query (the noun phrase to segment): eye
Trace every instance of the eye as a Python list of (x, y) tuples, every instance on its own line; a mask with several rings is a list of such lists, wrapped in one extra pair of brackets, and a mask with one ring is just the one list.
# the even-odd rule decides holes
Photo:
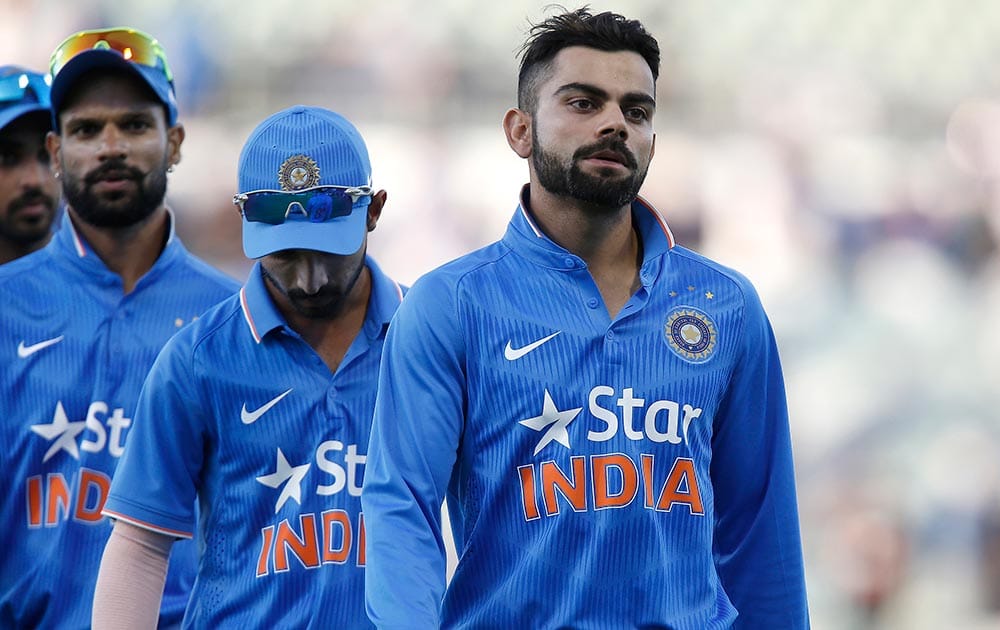
[(0, 167), (10, 168), (16, 166), (20, 160), (20, 156), (19, 152), (13, 149), (3, 148), (5, 149), (0, 149)]
[(585, 98), (578, 98), (570, 101), (569, 106), (577, 111), (587, 112), (595, 110), (597, 106), (592, 100)]
[(638, 122), (643, 122), (649, 119), (649, 112), (645, 108), (639, 107), (632, 107), (625, 110), (625, 116), (630, 120)]
[(71, 125), (69, 129), (69, 133), (74, 136), (84, 138), (92, 137), (99, 133), (102, 126), (96, 123), (83, 121)]
[(123, 130), (133, 133), (142, 133), (151, 127), (150, 122), (144, 119), (131, 119), (124, 122), (122, 125)]

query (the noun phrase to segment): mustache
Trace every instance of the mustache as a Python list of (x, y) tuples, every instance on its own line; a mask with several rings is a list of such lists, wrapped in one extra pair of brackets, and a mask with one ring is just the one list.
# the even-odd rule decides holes
[(574, 162), (592, 155), (601, 151), (613, 151), (621, 155), (625, 161), (625, 165), (632, 169), (637, 169), (638, 165), (637, 160), (624, 141), (616, 136), (581, 147), (574, 152), (573, 157)]
[(86, 175), (84, 179), (86, 184), (91, 185), (101, 180), (112, 178), (129, 179), (141, 181), (144, 175), (139, 169), (127, 165), (124, 161), (115, 159), (106, 162)]
[(318, 300), (327, 301), (337, 296), (337, 292), (327, 287), (321, 287), (316, 293), (308, 293), (301, 289), (288, 289), (286, 296), (293, 301)]
[(54, 198), (48, 195), (41, 188), (33, 188), (26, 191), (8, 204), (9, 211), (12, 213), (30, 205), (43, 204), (50, 210), (54, 209), (56, 202)]

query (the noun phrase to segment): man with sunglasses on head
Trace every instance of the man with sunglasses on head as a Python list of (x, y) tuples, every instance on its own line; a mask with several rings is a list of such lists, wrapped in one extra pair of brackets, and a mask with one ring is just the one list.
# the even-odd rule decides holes
[[(0, 467), (4, 472), (0, 503), (4, 550), (0, 557), (0, 628), (88, 628), (101, 554), (112, 528), (101, 512), (113, 474), (133, 425), (133, 413), (144, 377), (166, 340), (208, 308), (239, 290), (236, 282), (191, 255), (174, 235), (174, 218), (164, 202), (168, 171), (180, 160), (184, 129), (178, 122), (171, 75), (162, 49), (154, 39), (130, 28), (80, 32), (67, 38), (51, 56), (53, 130), (46, 144), (67, 205), (59, 228), (46, 248), (0, 267), (0, 290), (5, 304), (0, 313)], [(161, 628), (179, 624), (194, 577), (195, 545), (176, 548), (158, 621)]]
[(50, 82), (47, 76), (16, 66), (2, 66), (0, 70), (0, 265), (42, 248), (49, 240), (59, 197), (59, 185), (49, 167), (49, 156), (45, 146), (45, 138), (52, 125), (49, 105)]
[[(104, 513), (116, 520), (101, 566), (94, 606), (94, 629), (149, 627), (154, 618), (168, 552), (175, 540), (196, 535), (203, 542), (198, 576), (184, 623), (184, 628), (372, 628), (364, 609), (365, 524), (360, 499), (383, 339), (405, 291), (367, 256), (367, 233), (375, 229), (388, 195), (372, 188), (369, 157), (363, 138), (350, 122), (330, 110), (298, 106), (274, 114), (253, 130), (239, 158), (237, 205), (242, 215), (244, 252), (257, 261), (240, 293), (212, 309), (167, 344), (147, 378), (135, 413), (136, 425), (113, 482)], [(199, 521), (191, 507), (196, 499), (202, 507)]]

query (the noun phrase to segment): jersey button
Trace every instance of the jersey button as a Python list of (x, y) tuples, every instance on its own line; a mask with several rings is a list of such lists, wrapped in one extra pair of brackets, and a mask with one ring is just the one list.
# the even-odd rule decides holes
[(616, 336), (614, 331), (613, 330), (609, 330), (606, 334), (606, 339), (609, 341), (614, 341), (615, 337)]
[(598, 299), (594, 298), (590, 298), (587, 302), (587, 306), (592, 309), (596, 309), (597, 308), (599, 303)]
[(572, 269), (576, 267), (576, 261), (571, 257), (567, 257), (564, 259), (564, 263), (567, 269)]

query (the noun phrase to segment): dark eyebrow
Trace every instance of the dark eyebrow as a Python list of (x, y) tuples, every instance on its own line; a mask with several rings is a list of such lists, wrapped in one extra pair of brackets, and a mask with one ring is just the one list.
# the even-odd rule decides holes
[[(556, 95), (566, 92), (577, 91), (602, 100), (607, 100), (610, 96), (608, 92), (594, 85), (584, 83), (574, 82), (560, 86), (554, 93)], [(624, 96), (623, 101), (632, 104), (642, 104), (647, 105), (655, 109), (656, 103), (653, 97), (643, 92), (629, 92)]]

